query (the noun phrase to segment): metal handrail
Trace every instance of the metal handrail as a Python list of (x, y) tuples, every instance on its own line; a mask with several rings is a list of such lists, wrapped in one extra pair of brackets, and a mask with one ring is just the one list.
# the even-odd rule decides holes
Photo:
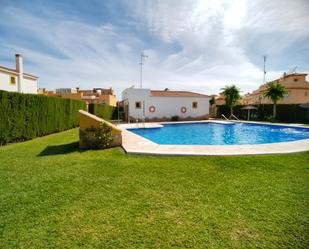
[[(135, 120), (136, 127), (139, 128), (139, 122), (137, 118), (131, 117), (134, 121)], [(129, 118), (129, 120), (130, 120), (130, 119)]]
[(141, 121), (143, 124), (143, 128), (145, 128), (145, 116), (143, 116)]
[(226, 120), (230, 120), (223, 114), (220, 115)]
[(239, 120), (234, 114), (230, 115), (237, 120)]

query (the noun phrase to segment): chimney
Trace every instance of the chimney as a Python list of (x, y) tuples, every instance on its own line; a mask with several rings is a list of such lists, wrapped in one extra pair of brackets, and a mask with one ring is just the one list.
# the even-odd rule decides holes
[(20, 54), (16, 54), (15, 56), (16, 62), (16, 70), (18, 74), (18, 81), (17, 79), (18, 83), (18, 92), (23, 92), (23, 59), (21, 55)]

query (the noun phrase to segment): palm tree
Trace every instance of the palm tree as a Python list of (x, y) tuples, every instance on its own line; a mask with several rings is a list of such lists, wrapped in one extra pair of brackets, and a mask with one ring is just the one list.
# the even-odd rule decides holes
[(216, 103), (215, 97), (213, 95), (210, 100), (209, 101), (209, 102), (211, 106)]
[(272, 100), (273, 104), (273, 117), (275, 120), (276, 116), (276, 106), (278, 101), (284, 98), (284, 96), (287, 92), (284, 86), (277, 82), (273, 81), (266, 84), (266, 90), (264, 93), (264, 97), (266, 97)]
[(236, 106), (237, 102), (240, 98), (240, 90), (235, 86), (237, 85), (231, 85), (229, 86), (224, 86), (226, 87), (221, 90), (224, 90), (223, 93), (225, 101), (226, 107), (227, 105), (230, 109), (230, 118), (233, 114), (233, 107)]
[(216, 109), (214, 105), (216, 102), (215, 96), (212, 96), (210, 100), (209, 101), (210, 106), (209, 111), (211, 116), (216, 116)]

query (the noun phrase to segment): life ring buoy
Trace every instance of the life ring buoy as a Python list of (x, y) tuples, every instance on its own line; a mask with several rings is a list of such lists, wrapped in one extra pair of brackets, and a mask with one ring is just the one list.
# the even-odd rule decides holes
[(149, 107), (149, 112), (154, 113), (156, 109), (155, 106), (153, 106), (153, 105)]
[(187, 108), (183, 106), (184, 107), (180, 107), (182, 108), (180, 109), (182, 113), (186, 113), (187, 112)]

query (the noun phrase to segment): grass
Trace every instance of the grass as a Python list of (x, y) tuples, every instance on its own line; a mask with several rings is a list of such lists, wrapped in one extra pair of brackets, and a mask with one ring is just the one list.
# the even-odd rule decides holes
[(0, 147), (0, 248), (171, 248), (309, 248), (309, 153), (278, 155), (219, 157), (159, 157), (126, 155), (118, 148), (101, 151), (81, 151), (77, 149), (78, 130), (75, 129), (26, 142)]

